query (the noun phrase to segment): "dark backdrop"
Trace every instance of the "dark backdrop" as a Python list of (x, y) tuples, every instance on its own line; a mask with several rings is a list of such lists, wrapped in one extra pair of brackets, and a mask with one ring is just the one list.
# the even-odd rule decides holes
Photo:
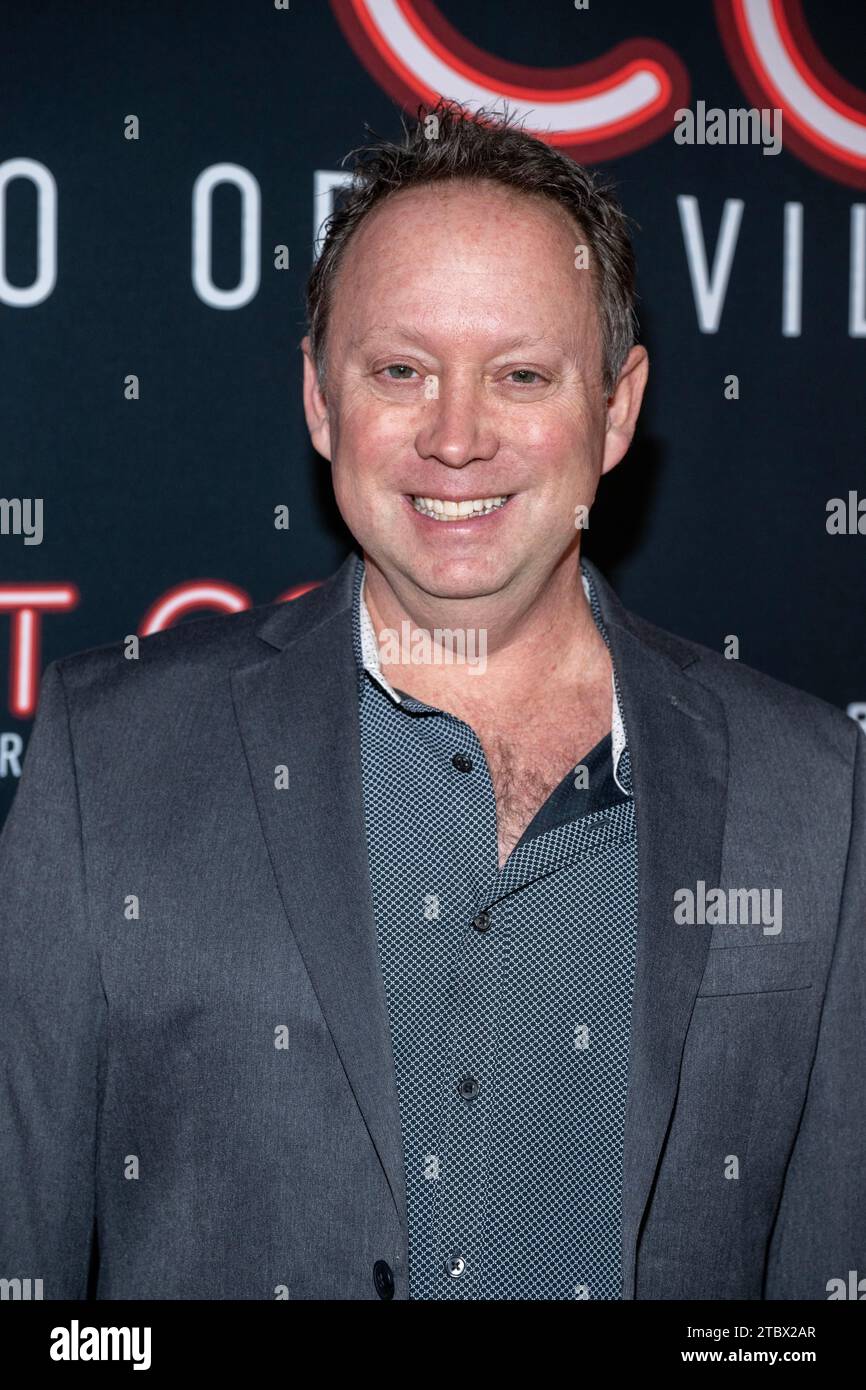
[[(46, 168), (57, 187), (57, 283), (37, 304), (9, 302), (37, 276), (37, 198), (28, 178), (9, 181), (2, 205), (0, 498), (43, 498), (44, 534), (40, 546), (0, 534), (0, 699), (0, 819), (17, 785), (14, 751), (31, 729), (26, 662), (13, 655), (11, 610), (22, 603), (20, 584), (74, 586), (77, 604), (43, 615), (34, 675), (52, 659), (138, 631), (157, 600), (193, 580), (217, 581), (234, 604), (263, 603), (334, 570), (351, 544), (330, 501), (327, 468), (308, 444), (299, 395), (303, 289), (327, 196), (313, 197), (366, 132), (398, 133), (398, 90), (352, 40), (351, 0), (291, 0), (288, 11), (269, 0), (149, 0), (145, 3), (2, 0), (0, 161), (23, 159)], [(848, 709), (866, 701), (865, 534), (828, 535), (827, 502), (866, 488), (863, 454), (865, 341), (849, 305), (866, 265), (852, 258), (852, 219), (866, 215), (866, 158), (842, 167), (798, 142), (772, 157), (755, 146), (678, 145), (670, 111), (654, 131), (595, 161), (616, 178), (625, 208), (636, 220), (642, 338), (651, 353), (650, 385), (635, 445), (619, 469), (604, 482), (585, 542), (629, 606), (661, 625), (721, 650), (727, 634), (739, 636), (741, 660)], [(674, 54), (685, 105), (756, 106), (725, 33), (737, 13), (733, 2), (616, 0), (578, 12), (571, 1), (416, 0), (419, 19), (449, 24), (506, 76), (509, 64), (561, 68), (603, 58), (613, 46), (651, 40)], [(250, 223), (250, 246), (261, 250), (260, 284), (239, 307), (217, 308), (198, 294), (191, 274), (192, 195), (201, 171), (223, 162), (248, 170), (260, 189), (260, 226)], [(866, 127), (866, 7), (836, 0), (782, 7), (824, 81)], [(711, 266), (725, 205), (742, 199), (742, 219), (717, 332), (699, 326), (678, 200), (696, 199)], [(217, 294), (238, 284), (241, 258), (241, 196), (224, 184), (213, 193), (212, 278)], [(783, 221), (786, 203), (803, 205), (802, 331), (791, 337), (782, 332)], [(273, 508), (283, 502), (291, 509), (288, 532), (274, 529)], [(128, 375), (139, 377), (140, 399), (124, 398)], [(739, 400), (725, 399), (724, 381), (738, 376)], [(124, 138), (130, 114), (141, 122), (138, 140)], [(289, 269), (274, 266), (278, 246), (288, 249)], [(20, 640), (36, 631), (24, 618), (15, 629)]]

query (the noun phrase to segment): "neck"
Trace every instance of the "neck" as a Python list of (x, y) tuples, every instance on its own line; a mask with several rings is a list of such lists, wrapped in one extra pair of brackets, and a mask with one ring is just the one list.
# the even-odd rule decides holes
[[(533, 706), (541, 690), (568, 689), (571, 693), (598, 688), (610, 680), (610, 660), (585, 596), (579, 567), (579, 551), (570, 550), (536, 591), (522, 596), (504, 591), (471, 599), (443, 599), (405, 583), (393, 582), (365, 555), (365, 599), (379, 644), (382, 673), (393, 686), (439, 707), (468, 710), (483, 704), (517, 708)], [(400, 645), (401, 659), (392, 659), (401, 635), (427, 632), (432, 640), (436, 629), (464, 635), (467, 652), (484, 653), (484, 661), (418, 660), (417, 652), (431, 651), (431, 644), (413, 638), (409, 649), (417, 655), (407, 661), (405, 642)], [(398, 634), (389, 645), (383, 638), (383, 632)]]

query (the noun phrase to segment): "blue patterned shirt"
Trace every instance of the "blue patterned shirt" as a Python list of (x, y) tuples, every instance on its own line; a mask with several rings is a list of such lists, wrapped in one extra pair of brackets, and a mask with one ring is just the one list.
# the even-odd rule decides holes
[[(616, 1299), (621, 1297), (621, 1217), (623, 1140), (637, 925), (637, 843), (627, 745), (614, 670), (611, 731), (582, 761), (587, 778), (569, 773), (552, 793), (499, 869), (495, 794), (484, 753), (474, 730), (455, 716), (392, 689), (379, 669), (377, 644), (363, 594), (364, 564), (357, 561), (353, 616), (358, 685), (364, 804), (374, 916), (392, 1038), (406, 1171), (409, 1238), (409, 1290), (411, 1299)], [(591, 579), (584, 567), (583, 581), (597, 627), (608, 642)]]

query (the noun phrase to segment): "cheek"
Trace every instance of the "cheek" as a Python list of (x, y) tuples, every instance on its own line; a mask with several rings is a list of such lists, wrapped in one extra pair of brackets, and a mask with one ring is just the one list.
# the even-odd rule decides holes
[(344, 518), (360, 520), (380, 509), (382, 492), (388, 488), (389, 477), (394, 471), (392, 460), (395, 454), (393, 447), (389, 448), (387, 440), (374, 432), (374, 427), (365, 428), (359, 417), (349, 429), (341, 428), (332, 471), (332, 484), (337, 505)]
[(566, 531), (574, 524), (574, 510), (577, 505), (591, 505), (595, 492), (598, 470), (594, 463), (592, 430), (584, 418), (577, 419), (573, 413), (559, 412), (533, 422), (532, 427), (524, 431), (522, 441), (515, 444), (516, 451), (528, 466), (531, 479), (530, 498), (535, 504), (534, 515), (541, 526), (543, 516), (551, 527), (551, 535), (560, 533), (560, 524)]
[(410, 422), (408, 412), (392, 411), (378, 402), (364, 401), (341, 413), (336, 438), (333, 473), (335, 492), (360, 499), (369, 490), (388, 484), (414, 455), (414, 439), (418, 429)]
[(584, 412), (561, 401), (547, 403), (541, 410), (512, 415), (508, 436), (516, 448), (523, 450), (527, 456), (558, 460), (573, 460), (584, 453), (592, 427)]
[(556, 422), (549, 423), (543, 428), (539, 427), (524, 443), (519, 452), (528, 466), (534, 484), (542, 495), (558, 506), (560, 499), (582, 490), (589, 473), (585, 460), (586, 442), (572, 430), (562, 427)]
[(334, 496), (339, 510), (350, 527), (372, 511), (372, 497), (374, 490), (371, 485), (369, 474), (365, 470), (363, 461), (344, 453), (339, 464), (334, 469), (332, 475)]

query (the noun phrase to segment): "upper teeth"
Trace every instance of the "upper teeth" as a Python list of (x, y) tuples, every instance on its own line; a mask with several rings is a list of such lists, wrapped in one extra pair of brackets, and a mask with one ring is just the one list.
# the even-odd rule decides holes
[(412, 496), (413, 506), (420, 512), (435, 519), (445, 521), (490, 512), (503, 505), (508, 499), (508, 495), (489, 498), (458, 501), (459, 502), (434, 498)]

